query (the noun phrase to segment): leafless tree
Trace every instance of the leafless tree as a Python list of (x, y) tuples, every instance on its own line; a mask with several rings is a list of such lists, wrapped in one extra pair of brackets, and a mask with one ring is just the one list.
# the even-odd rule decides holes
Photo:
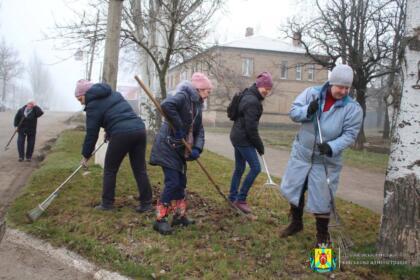
[(23, 72), (23, 65), (19, 57), (18, 51), (12, 47), (7, 45), (4, 39), (1, 39), (0, 44), (0, 78), (2, 81), (2, 94), (1, 101), (4, 103), (6, 100), (8, 84), (12, 82), (12, 80), (20, 76)]
[(32, 58), (29, 64), (28, 70), (30, 86), (34, 97), (37, 103), (41, 106), (48, 107), (50, 98), (52, 91), (52, 84), (50, 74), (48, 70), (44, 65), (36, 53), (34, 53)]
[[(221, 5), (222, 0), (127, 0), (124, 4), (121, 33), (121, 47), (130, 48), (140, 53), (141, 60), (138, 64), (144, 65), (148, 75), (153, 76), (145, 82), (151, 85), (153, 77), (157, 79), (158, 88), (156, 92), (161, 99), (167, 98), (166, 77), (170, 65), (182, 61), (195, 55), (205, 49), (204, 40), (208, 34), (208, 28), (211, 18)], [(55, 26), (56, 33), (48, 38), (65, 38), (67, 46), (72, 45), (86, 50), (90, 48), (92, 40), (99, 44), (104, 40), (106, 30), (104, 1), (90, 1), (91, 7), (81, 13), (75, 11), (78, 21), (60, 23)], [(100, 10), (99, 16), (100, 20), (96, 23), (96, 12)]]
[[(396, 65), (390, 62), (394, 53), (398, 53), (399, 49), (395, 49), (395, 44), (399, 44), (400, 37), (396, 36), (392, 20), (401, 17), (402, 7), (399, 0), (331, 0), (327, 1), (315, 0), (316, 14), (315, 18), (307, 22), (301, 22), (297, 20), (291, 20), (288, 26), (283, 30), (287, 36), (292, 38), (294, 34), (301, 34), (301, 42), (308, 55), (318, 63), (331, 69), (339, 62), (349, 64), (355, 70), (355, 77), (353, 83), (353, 93), (366, 115), (366, 93), (369, 82), (381, 76), (396, 72)], [(365, 141), (363, 125), (354, 147), (362, 149)], [(320, 54), (327, 55), (329, 60), (321, 59)]]

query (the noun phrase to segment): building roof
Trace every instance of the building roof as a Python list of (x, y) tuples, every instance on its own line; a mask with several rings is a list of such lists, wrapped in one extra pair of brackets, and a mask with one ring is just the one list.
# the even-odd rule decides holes
[(303, 54), (305, 53), (305, 49), (303, 47), (299, 47), (293, 46), (292, 42), (288, 43), (278, 39), (274, 39), (263, 36), (250, 36), (242, 39), (218, 45), (221, 47), (237, 48), (246, 49), (262, 50), (269, 51), (283, 52)]
[[(307, 53), (303, 47), (299, 47), (293, 46), (292, 42), (289, 43), (282, 40), (267, 37), (258, 35), (259, 36), (250, 36), (234, 41), (212, 46), (204, 52), (217, 48), (228, 48), (247, 49), (265, 51), (283, 52), (288, 53), (303, 54)], [(186, 60), (180, 63), (170, 66), (169, 71), (195, 58), (196, 56)]]

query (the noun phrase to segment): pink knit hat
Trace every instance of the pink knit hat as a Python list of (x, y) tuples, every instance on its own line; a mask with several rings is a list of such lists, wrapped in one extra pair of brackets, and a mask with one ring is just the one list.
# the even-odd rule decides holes
[(257, 77), (256, 82), (256, 86), (259, 88), (271, 88), (273, 87), (273, 83), (271, 74), (268, 72), (261, 72)]
[(75, 97), (79, 97), (85, 95), (88, 90), (92, 87), (93, 83), (87, 80), (83, 79), (82, 79), (77, 82), (75, 92)]
[(192, 76), (192, 77), (191, 81), (194, 87), (198, 89), (212, 89), (213, 87), (211, 82), (208, 77), (204, 74), (199, 72), (195, 72)]

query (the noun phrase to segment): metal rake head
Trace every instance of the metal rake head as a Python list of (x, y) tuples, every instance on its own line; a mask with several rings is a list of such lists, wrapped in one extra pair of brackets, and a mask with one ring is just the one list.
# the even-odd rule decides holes
[(265, 187), (276, 188), (279, 186), (270, 178), (272, 177), (268, 177), (268, 178), (266, 182), (266, 184), (265, 182), (263, 186)]

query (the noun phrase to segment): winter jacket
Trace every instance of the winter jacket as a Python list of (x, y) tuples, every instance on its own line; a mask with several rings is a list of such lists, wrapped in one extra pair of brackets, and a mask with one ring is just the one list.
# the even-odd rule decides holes
[[(182, 130), (187, 132), (191, 126), (194, 140), (192, 147), (197, 149), (202, 152), (204, 144), (204, 129), (202, 123), (202, 101), (197, 91), (190, 82), (184, 81), (179, 84), (176, 89), (176, 93), (172, 96), (167, 97), (161, 104), (162, 109), (169, 120), (176, 130)], [(181, 172), (185, 172), (185, 165), (186, 161), (184, 156), (185, 148), (179, 141), (175, 141), (174, 132), (165, 120), (156, 137), (151, 153), (150, 164), (169, 168), (177, 170)]]
[[(329, 213), (331, 200), (329, 187), (334, 194), (337, 190), (339, 181), (339, 177), (342, 167), (342, 161), (341, 157), (343, 150), (354, 142), (359, 132), (362, 122), (363, 117), (360, 105), (348, 96), (336, 101), (332, 107), (327, 112), (321, 112), (325, 102), (326, 93), (329, 86), (328, 82), (321, 87), (312, 87), (305, 90), (299, 95), (293, 103), (289, 115), (293, 121), (301, 123), (301, 127), (294, 141), (290, 157), (282, 180), (280, 189), (284, 196), (293, 204), (297, 206), (304, 184), (306, 178), (308, 177), (308, 194), (307, 211), (314, 213)], [(330, 146), (332, 150), (332, 157), (320, 155), (317, 145), (320, 141), (317, 123), (315, 115), (308, 117), (307, 110), (310, 102), (318, 97), (320, 105), (317, 114), (320, 114), (320, 126), (323, 142), (327, 142)], [(324, 163), (326, 164), (330, 181), (329, 186), (327, 184), (327, 178)]]
[(145, 129), (145, 126), (143, 122), (134, 112), (132, 108), (119, 92), (112, 91), (111, 87), (104, 83), (96, 83), (86, 92), (85, 99), (86, 125), (86, 134), (82, 150), (82, 155), (87, 158), (89, 158), (95, 147), (101, 126), (104, 130), (108, 137), (112, 138), (113, 135), (121, 133), (127, 133)]
[[(32, 110), (28, 115), (27, 117), (24, 117), (24, 113), (26, 106), (27, 105), (25, 105), (17, 111), (17, 112), (14, 119), (14, 126), (17, 127), (19, 126), (19, 131), (28, 134), (36, 134), (37, 124), (37, 119), (45, 113), (42, 110), (39, 106), (33, 106)], [(21, 120), (23, 122), (20, 124)]]
[(259, 121), (263, 111), (262, 100), (263, 102), (264, 98), (259, 92), (255, 84), (254, 83), (251, 87), (244, 92), (244, 96), (242, 97), (238, 106), (239, 117), (235, 121), (232, 128), (230, 133), (230, 137), (231, 141), (234, 146), (239, 146), (243, 147), (250, 146), (255, 147), (260, 154), (264, 154), (264, 146), (258, 131)]

